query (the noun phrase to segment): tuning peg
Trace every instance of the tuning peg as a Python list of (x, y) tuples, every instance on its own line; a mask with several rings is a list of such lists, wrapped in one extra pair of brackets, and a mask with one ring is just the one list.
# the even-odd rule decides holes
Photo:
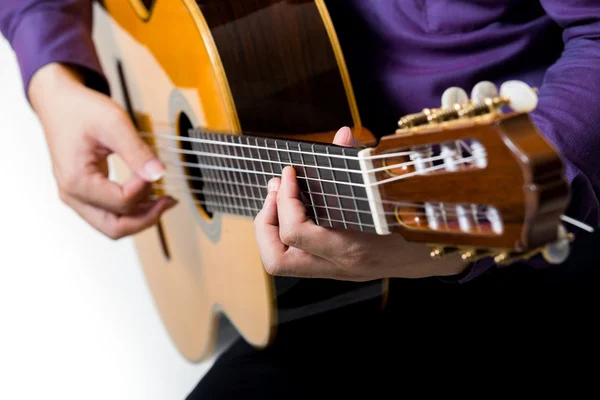
[(473, 88), (471, 92), (471, 97), (472, 101), (478, 104), (485, 104), (485, 99), (492, 99), (498, 96), (499, 94), (497, 86), (493, 83), (489, 81), (483, 81), (476, 84)]
[(462, 252), (460, 256), (463, 261), (472, 262), (476, 261), (490, 254), (489, 251), (480, 249), (469, 249), (467, 250)]
[(517, 112), (527, 113), (532, 111), (537, 107), (538, 101), (538, 97), (536, 91), (525, 82), (515, 80), (511, 80), (503, 83), (500, 88), (500, 95), (509, 99), (510, 107)]
[(458, 249), (453, 247), (436, 247), (431, 251), (430, 255), (432, 259), (434, 259), (438, 260), (443, 258), (458, 251)]
[(559, 225), (559, 235), (558, 233), (559, 238), (556, 242), (548, 244), (543, 248), (541, 252), (543, 256), (546, 261), (552, 264), (560, 264), (564, 262), (569, 257), (570, 253), (570, 244), (573, 238), (573, 236), (568, 233), (566, 229), (563, 225)]
[(442, 107), (447, 108), (453, 108), (457, 104), (466, 104), (469, 100), (467, 92), (463, 89), (459, 87), (450, 87), (443, 92), (441, 103), (442, 101)]

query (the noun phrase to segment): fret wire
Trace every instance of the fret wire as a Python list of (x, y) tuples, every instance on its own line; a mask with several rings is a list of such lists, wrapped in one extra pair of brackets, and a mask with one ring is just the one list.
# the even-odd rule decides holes
[[(240, 186), (242, 186), (243, 191), (246, 198), (248, 198), (249, 197), (247, 191), (246, 186), (240, 184), (243, 179), (242, 174), (239, 172), (235, 172), (234, 175), (235, 181), (235, 185), (234, 187), (240, 197), (241, 195)], [(231, 153), (230, 146), (226, 146), (225, 150), (229, 156), (233, 155)], [(239, 169), (242, 169), (238, 159), (236, 157), (235, 162), (236, 164)], [(250, 217), (252, 214), (249, 210), (248, 213)], [(249, 204), (248, 200), (247, 202), (243, 202), (241, 203), (246, 203), (248, 206)], [(231, 140), (234, 140), (232, 136)], [(226, 140), (229, 141), (228, 137)], [(234, 150), (235, 152), (235, 147)], [(235, 158), (230, 158), (233, 159)], [(239, 182), (238, 180), (239, 177)]]
[[(269, 163), (270, 168), (272, 176), (274, 177), (278, 176), (276, 174), (272, 163)], [(270, 149), (267, 149), (266, 151), (268, 160), (271, 161), (271, 153)], [(269, 148), (268, 147), (267, 140), (265, 138), (265, 147)], [(267, 188), (267, 196), (268, 194), (268, 186)]]
[[(259, 195), (258, 197), (260, 197), (261, 191), (260, 186), (258, 180), (257, 176), (249, 173), (246, 173), (249, 182), (253, 182), (253, 177), (256, 181), (256, 185), (253, 184), (251, 190), (254, 197), (255, 193), (255, 187), (257, 188), (256, 191), (257, 191)], [(245, 147), (240, 147), (242, 155), (243, 156), (245, 157)], [(243, 160), (247, 172), (249, 170), (247, 161)], [(254, 200), (255, 207), (259, 207), (258, 201)], [(240, 141), (242, 141), (246, 139), (244, 137), (240, 137)]]
[[(257, 157), (261, 170), (263, 174), (263, 179), (265, 184), (266, 192), (264, 196), (262, 197), (266, 199), (268, 192), (268, 183), (267, 174), (264, 168), (261, 155), (260, 150), (256, 149), (257, 153), (258, 157)], [(258, 138), (255, 137), (255, 145), (258, 146)]]
[[(309, 192), (313, 192), (312, 191), (310, 187), (310, 181), (309, 183), (307, 179), (307, 187), (311, 204), (314, 211), (315, 216), (318, 216), (317, 211), (315, 205), (315, 201), (312, 194)], [(304, 159), (302, 151), (300, 151), (300, 155), (301, 163), (304, 164)], [(318, 217), (315, 221), (318, 225), (320, 225)], [(308, 170), (304, 170), (305, 175), (309, 174), (308, 173)], [(288, 148), (289, 150), (288, 142), (286, 142), (286, 148)], [(300, 143), (298, 143), (299, 150), (301, 150), (300, 147)], [(290, 157), (290, 162), (291, 160), (291, 154), (287, 156)], [(330, 224), (331, 226), (331, 221)]]
[[(342, 219), (344, 226), (344, 228), (348, 228), (347, 227), (343, 205), (339, 196), (339, 192), (337, 184), (333, 184), (334, 187), (336, 195), (340, 208), (341, 219)], [(327, 157), (328, 162), (330, 166), (331, 167), (332, 167), (331, 158)], [(333, 180), (336, 180), (335, 174), (336, 173), (332, 172)], [(329, 147), (326, 147), (326, 150), (328, 156), (329, 154)], [(327, 200), (325, 199), (326, 204), (327, 204)]]
[[(235, 205), (233, 200), (227, 197), (225, 197), (224, 202), (225, 205), (226, 203), (226, 207), (234, 207)], [(223, 172), (223, 167), (219, 165), (219, 169), (216, 173), (217, 175), (220, 179), (224, 179)], [(209, 145), (209, 149), (211, 153), (217, 153), (216, 146), (216, 144), (212, 143), (210, 144)], [(227, 193), (226, 184), (222, 183), (221, 182), (220, 186), (223, 191), (223, 192)], [(216, 161), (217, 163), (219, 159), (214, 159), (212, 165), (216, 167)]]
[[(209, 171), (210, 171), (210, 175), (218, 179), (219, 182), (214, 185), (221, 192), (223, 187), (221, 183), (222, 181), (223, 180), (219, 177), (217, 169), (215, 169), (210, 168)], [(211, 161), (207, 161), (207, 157), (203, 156), (201, 156), (202, 161), (208, 163), (209, 166)], [(213, 202), (221, 203), (220, 202), (217, 198), (215, 202), (215, 198), (213, 196)], [(201, 174), (203, 174), (203, 170), (201, 169), (200, 168)], [(210, 148), (210, 144), (208, 146), (209, 150)]]
[[(351, 191), (352, 195), (352, 199), (354, 206), (356, 210), (356, 215), (358, 219), (360, 225), (361, 231), (364, 231), (362, 224), (363, 223), (361, 214), (360, 214), (356, 195), (354, 186), (350, 186)], [(343, 159), (344, 163), (346, 169), (349, 169), (349, 165), (347, 159)], [(351, 177), (349, 173), (347, 173), (348, 182), (349, 181), (351, 181)], [(342, 149), (342, 153), (345, 154), (346, 148)]]
[[(228, 194), (232, 195), (232, 203), (236, 205), (243, 205), (243, 204), (242, 200), (238, 197), (237, 196), (233, 196), (233, 190), (234, 192), (233, 185), (230, 183), (226, 185), (225, 186), (226, 190)], [(225, 170), (222, 174), (228, 178), (225, 179), (230, 179), (231, 183), (231, 171), (227, 170)], [(223, 145), (218, 145), (214, 147), (216, 147), (216, 151), (221, 152), (224, 150)], [(223, 159), (221, 158), (220, 157), (218, 162), (220, 166), (226, 166)]]
[[(319, 168), (315, 168), (317, 172), (317, 176), (322, 193), (326, 193), (324, 189), (323, 183)], [(326, 209), (327, 217), (331, 222), (331, 216), (329, 212), (329, 209)], [(313, 156), (315, 160), (315, 165), (319, 164), (318, 160), (316, 156)], [(323, 196), (323, 200), (326, 205), (327, 205), (327, 200), (324, 194)], [(311, 151), (312, 149), (313, 153), (315, 152), (314, 148), (314, 144), (311, 145)], [(333, 227), (332, 221), (331, 223), (330, 221), (330, 227)], [(335, 180), (335, 176), (333, 180), (334, 182)]]

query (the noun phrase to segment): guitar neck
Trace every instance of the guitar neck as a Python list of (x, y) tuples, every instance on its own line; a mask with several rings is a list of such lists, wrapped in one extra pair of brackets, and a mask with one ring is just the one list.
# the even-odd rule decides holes
[(181, 156), (179, 165), (184, 171), (196, 201), (208, 213), (222, 213), (254, 217), (259, 213), (268, 193), (267, 185), (270, 179), (281, 176), (283, 168), (290, 165), (295, 169), (308, 217), (320, 225), (334, 228), (351, 229), (369, 232), (376, 232), (371, 206), (363, 177), (358, 149), (321, 144), (243, 135), (217, 134), (194, 128), (179, 144)]

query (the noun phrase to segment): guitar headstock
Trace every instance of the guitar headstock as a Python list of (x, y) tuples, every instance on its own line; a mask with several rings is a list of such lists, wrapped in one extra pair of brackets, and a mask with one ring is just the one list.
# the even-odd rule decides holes
[(482, 82), (473, 88), (470, 100), (462, 88), (450, 88), (443, 94), (441, 107), (406, 116), (400, 120), (396, 134), (382, 138), (379, 144), (361, 156), (368, 161), (370, 186), (378, 189), (380, 222), (379, 229), (400, 234), (410, 241), (427, 243), (433, 246), (432, 257), (437, 258), (452, 252), (460, 252), (463, 259), (473, 261), (482, 257), (493, 256), (498, 263), (508, 263), (541, 252), (550, 262), (561, 263), (568, 254), (569, 237), (560, 222), (569, 200), (569, 190), (559, 155), (539, 133), (527, 114), (537, 106), (537, 92), (522, 82), (512, 81), (504, 83), (499, 90), (490, 82)]

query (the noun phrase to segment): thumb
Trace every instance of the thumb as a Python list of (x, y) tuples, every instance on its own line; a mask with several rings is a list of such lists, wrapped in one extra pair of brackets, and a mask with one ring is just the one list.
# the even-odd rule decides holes
[(98, 133), (100, 142), (111, 150), (120, 156), (128, 167), (139, 177), (148, 182), (155, 182), (162, 178), (165, 171), (165, 167), (159, 160), (151, 148), (142, 140), (130, 118), (123, 110), (119, 110), (116, 117), (113, 120), (100, 124)]
[(333, 143), (335, 145), (346, 147), (357, 147), (362, 144), (354, 137), (352, 132), (349, 127), (343, 127), (338, 130), (334, 138)]

